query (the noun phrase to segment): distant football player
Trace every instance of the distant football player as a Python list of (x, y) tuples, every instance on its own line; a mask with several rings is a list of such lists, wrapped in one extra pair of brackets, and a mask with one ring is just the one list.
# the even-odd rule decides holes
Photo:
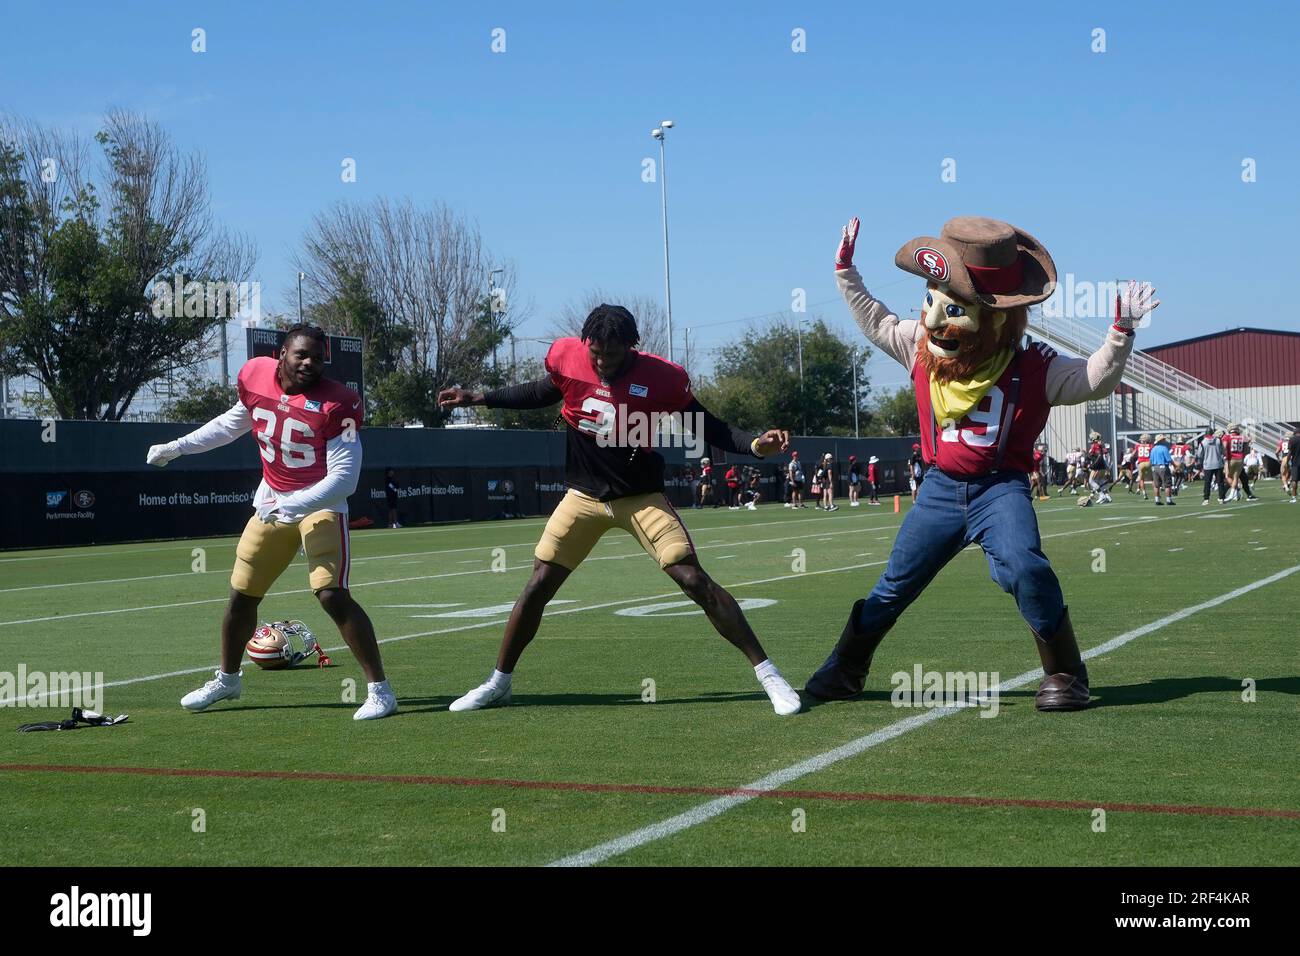
[(623, 306), (601, 304), (589, 314), (579, 336), (556, 339), (545, 358), (546, 378), (486, 393), (450, 388), (438, 393), (441, 407), (474, 406), (539, 409), (560, 401), (566, 428), (566, 494), (548, 521), (535, 551), (534, 569), (508, 620), (495, 668), (488, 680), (449, 705), (451, 711), (466, 711), (510, 703), (515, 665), (538, 629), (545, 607), (606, 532), (617, 527), (631, 534), (677, 585), (702, 608), (715, 629), (746, 656), (778, 716), (798, 713), (801, 699), (767, 656), (734, 598), (702, 569), (684, 524), (664, 495), (664, 462), (639, 424), (649, 416), (684, 413), (688, 425), (701, 421), (705, 441), (728, 452), (761, 458), (788, 448), (788, 432), (774, 429), (755, 437), (722, 423), (699, 404), (684, 368), (657, 356), (638, 351), (639, 332), (633, 315)]
[[(1172, 455), (1166, 435), (1160, 434), (1154, 439), (1149, 456), (1151, 468), (1155, 501), (1156, 506), (1164, 504), (1174, 506), (1172, 483)], [(1165, 499), (1163, 503), (1161, 499), (1163, 493)]]
[(1291, 476), (1291, 456), (1290, 451), (1292, 435), (1284, 434), (1278, 441), (1277, 456), (1280, 466), (1280, 474), (1283, 485), (1284, 496), (1294, 500), (1296, 493), (1296, 489)]
[(1227, 499), (1234, 501), (1244, 499), (1252, 502), (1257, 500), (1250, 487), (1249, 474), (1245, 467), (1245, 459), (1250, 449), (1250, 440), (1241, 433), (1241, 426), (1235, 423), (1229, 426), (1227, 435), (1223, 438), (1226, 465), (1225, 474), (1230, 491)]
[(1153, 487), (1154, 483), (1153, 473), (1150, 458), (1153, 442), (1150, 435), (1144, 433), (1140, 437), (1137, 445), (1134, 450), (1134, 454), (1136, 465), (1136, 492), (1142, 495), (1144, 499), (1148, 499), (1148, 488)]
[(397, 710), (397, 701), (387, 682), (371, 620), (349, 592), (348, 496), (356, 490), (363, 457), (358, 436), (364, 412), (359, 394), (341, 384), (322, 377), (327, 339), (322, 329), (299, 324), (288, 331), (278, 358), (258, 357), (247, 361), (237, 375), (238, 400), (227, 412), (179, 439), (149, 448), (146, 462), (161, 467), (182, 455), (201, 453), (228, 444), (252, 429), (259, 447), (263, 476), (252, 501), (255, 509), (238, 542), (228, 605), (222, 622), (221, 665), (214, 678), (181, 700), (184, 708), (198, 712), (219, 701), (239, 699), (242, 689), (241, 662), (246, 644), (255, 631), (259, 603), (301, 548), (307, 559), (309, 585), (362, 667), (368, 683), (366, 700), (353, 716), (358, 720), (381, 718)]

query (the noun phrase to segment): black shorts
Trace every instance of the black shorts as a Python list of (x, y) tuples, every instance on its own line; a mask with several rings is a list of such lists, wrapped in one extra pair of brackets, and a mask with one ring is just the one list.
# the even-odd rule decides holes
[(804, 481), (801, 479), (791, 479), (789, 483), (790, 483), (791, 487), (797, 490), (801, 490), (804, 486)]

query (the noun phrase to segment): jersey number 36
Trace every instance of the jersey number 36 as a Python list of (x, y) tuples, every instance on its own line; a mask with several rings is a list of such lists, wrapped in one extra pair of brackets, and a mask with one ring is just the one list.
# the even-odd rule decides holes
[[(281, 459), (286, 466), (292, 468), (308, 467), (316, 463), (316, 452), (311, 444), (293, 440), (295, 435), (308, 438), (314, 437), (314, 433), (308, 424), (293, 418), (285, 418), (278, 446), (281, 452)], [(277, 416), (269, 410), (261, 408), (254, 408), (251, 416), (255, 422), (266, 422), (265, 429), (253, 432), (259, 443), (261, 456), (268, 462), (274, 462), (276, 449), (275, 434), (277, 423)]]

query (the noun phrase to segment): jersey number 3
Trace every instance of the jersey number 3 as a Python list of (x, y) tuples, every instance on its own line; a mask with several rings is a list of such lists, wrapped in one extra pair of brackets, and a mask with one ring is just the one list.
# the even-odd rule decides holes
[(985, 427), (981, 433), (969, 428), (959, 428), (955, 425), (945, 428), (942, 434), (942, 442), (962, 442), (971, 447), (990, 447), (996, 444), (1002, 415), (1004, 398), (999, 386), (993, 385), (987, 394), (990, 406), (986, 412), (977, 406), (967, 413), (965, 420)]
[(597, 417), (591, 421), (583, 419), (579, 423), (579, 429), (603, 437), (607, 437), (614, 431), (616, 408), (612, 403), (588, 396), (583, 402), (581, 409), (583, 413), (596, 413)]
[[(286, 417), (279, 441), (282, 462), (289, 468), (299, 468), (308, 467), (316, 463), (316, 454), (312, 444), (294, 441), (295, 435), (310, 438), (314, 436), (312, 429), (303, 421)], [(276, 449), (275, 436), (277, 417), (272, 411), (262, 408), (254, 408), (251, 417), (256, 422), (266, 422), (266, 428), (254, 433), (260, 445), (260, 453), (267, 462), (274, 462)]]

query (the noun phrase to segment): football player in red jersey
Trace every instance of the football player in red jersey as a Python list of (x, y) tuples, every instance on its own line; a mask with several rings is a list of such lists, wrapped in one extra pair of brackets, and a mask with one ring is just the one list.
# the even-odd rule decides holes
[(798, 713), (801, 699), (768, 658), (734, 598), (703, 571), (683, 522), (663, 493), (664, 458), (650, 449), (649, 435), (635, 436), (646, 417), (682, 413), (701, 425), (705, 441), (728, 452), (762, 457), (788, 448), (788, 432), (773, 429), (755, 438), (716, 419), (693, 396), (688, 376), (683, 367), (635, 349), (640, 336), (633, 316), (625, 307), (602, 304), (590, 313), (578, 338), (559, 338), (551, 346), (544, 364), (549, 375), (535, 382), (485, 393), (452, 388), (439, 392), (442, 407), (479, 406), (538, 409), (560, 401), (566, 426), (566, 494), (551, 516), (536, 547), (534, 569), (508, 620), (496, 667), (487, 681), (449, 705), (456, 712), (510, 703), (512, 675), (520, 655), (536, 633), (545, 607), (606, 531), (619, 527), (631, 534), (688, 596), (700, 605), (718, 633), (744, 653), (778, 715)]
[(1048, 299), (1056, 284), (1056, 266), (1035, 237), (1006, 223), (981, 217), (960, 217), (946, 222), (939, 236), (914, 238), (896, 253), (896, 265), (926, 280), (921, 320), (902, 320), (868, 292), (852, 260), (859, 222), (855, 217), (843, 230), (835, 265), (837, 282), (858, 325), (876, 346), (910, 371), (915, 387), (924, 457), (932, 465), (915, 503), (902, 521), (886, 569), (868, 597), (855, 602), (835, 649), (804, 688), (815, 698), (845, 699), (862, 691), (873, 654), (895, 621), (948, 562), (972, 542), (986, 553), (993, 581), (1014, 597), (1033, 634), (1045, 674), (1035, 698), (1038, 710), (1077, 710), (1089, 705), (1088, 678), (1058, 580), (1043, 552), (1028, 484), (1034, 438), (1043, 432), (1051, 407), (1104, 397), (1116, 388), (1132, 346), (1134, 323), (1158, 304), (1149, 286), (1130, 282), (1122, 299), (1117, 297), (1115, 322), (1101, 347), (1088, 360), (1064, 358), (1042, 343), (1020, 347), (1029, 305)]
[(179, 439), (149, 448), (146, 462), (161, 467), (180, 456), (224, 446), (251, 430), (259, 445), (263, 478), (254, 496), (255, 513), (249, 520), (237, 546), (228, 606), (222, 623), (221, 666), (213, 679), (181, 700), (183, 707), (197, 712), (222, 699), (239, 699), (242, 689), (241, 658), (257, 624), (257, 608), (269, 589), (302, 547), (307, 559), (311, 587), (361, 665), (368, 682), (367, 701), (354, 713), (354, 720), (381, 718), (396, 710), (397, 701), (386, 680), (373, 625), (349, 591), (348, 496), (356, 490), (362, 459), (359, 431), (364, 413), (358, 393), (322, 376), (327, 339), (322, 329), (300, 324), (287, 331), (278, 360), (267, 356), (248, 360), (237, 375), (238, 401), (224, 414)]
[(1244, 460), (1250, 446), (1250, 440), (1242, 435), (1240, 425), (1234, 423), (1229, 426), (1228, 432), (1223, 439), (1226, 466), (1225, 473), (1230, 492), (1227, 500), (1241, 500), (1243, 496), (1249, 501), (1257, 500), (1250, 487), (1248, 473), (1244, 466)]
[(1147, 487), (1154, 484), (1150, 459), (1152, 447), (1152, 437), (1145, 433), (1140, 436), (1137, 444), (1133, 451), (1136, 465), (1136, 492), (1141, 494), (1144, 499), (1148, 499)]

